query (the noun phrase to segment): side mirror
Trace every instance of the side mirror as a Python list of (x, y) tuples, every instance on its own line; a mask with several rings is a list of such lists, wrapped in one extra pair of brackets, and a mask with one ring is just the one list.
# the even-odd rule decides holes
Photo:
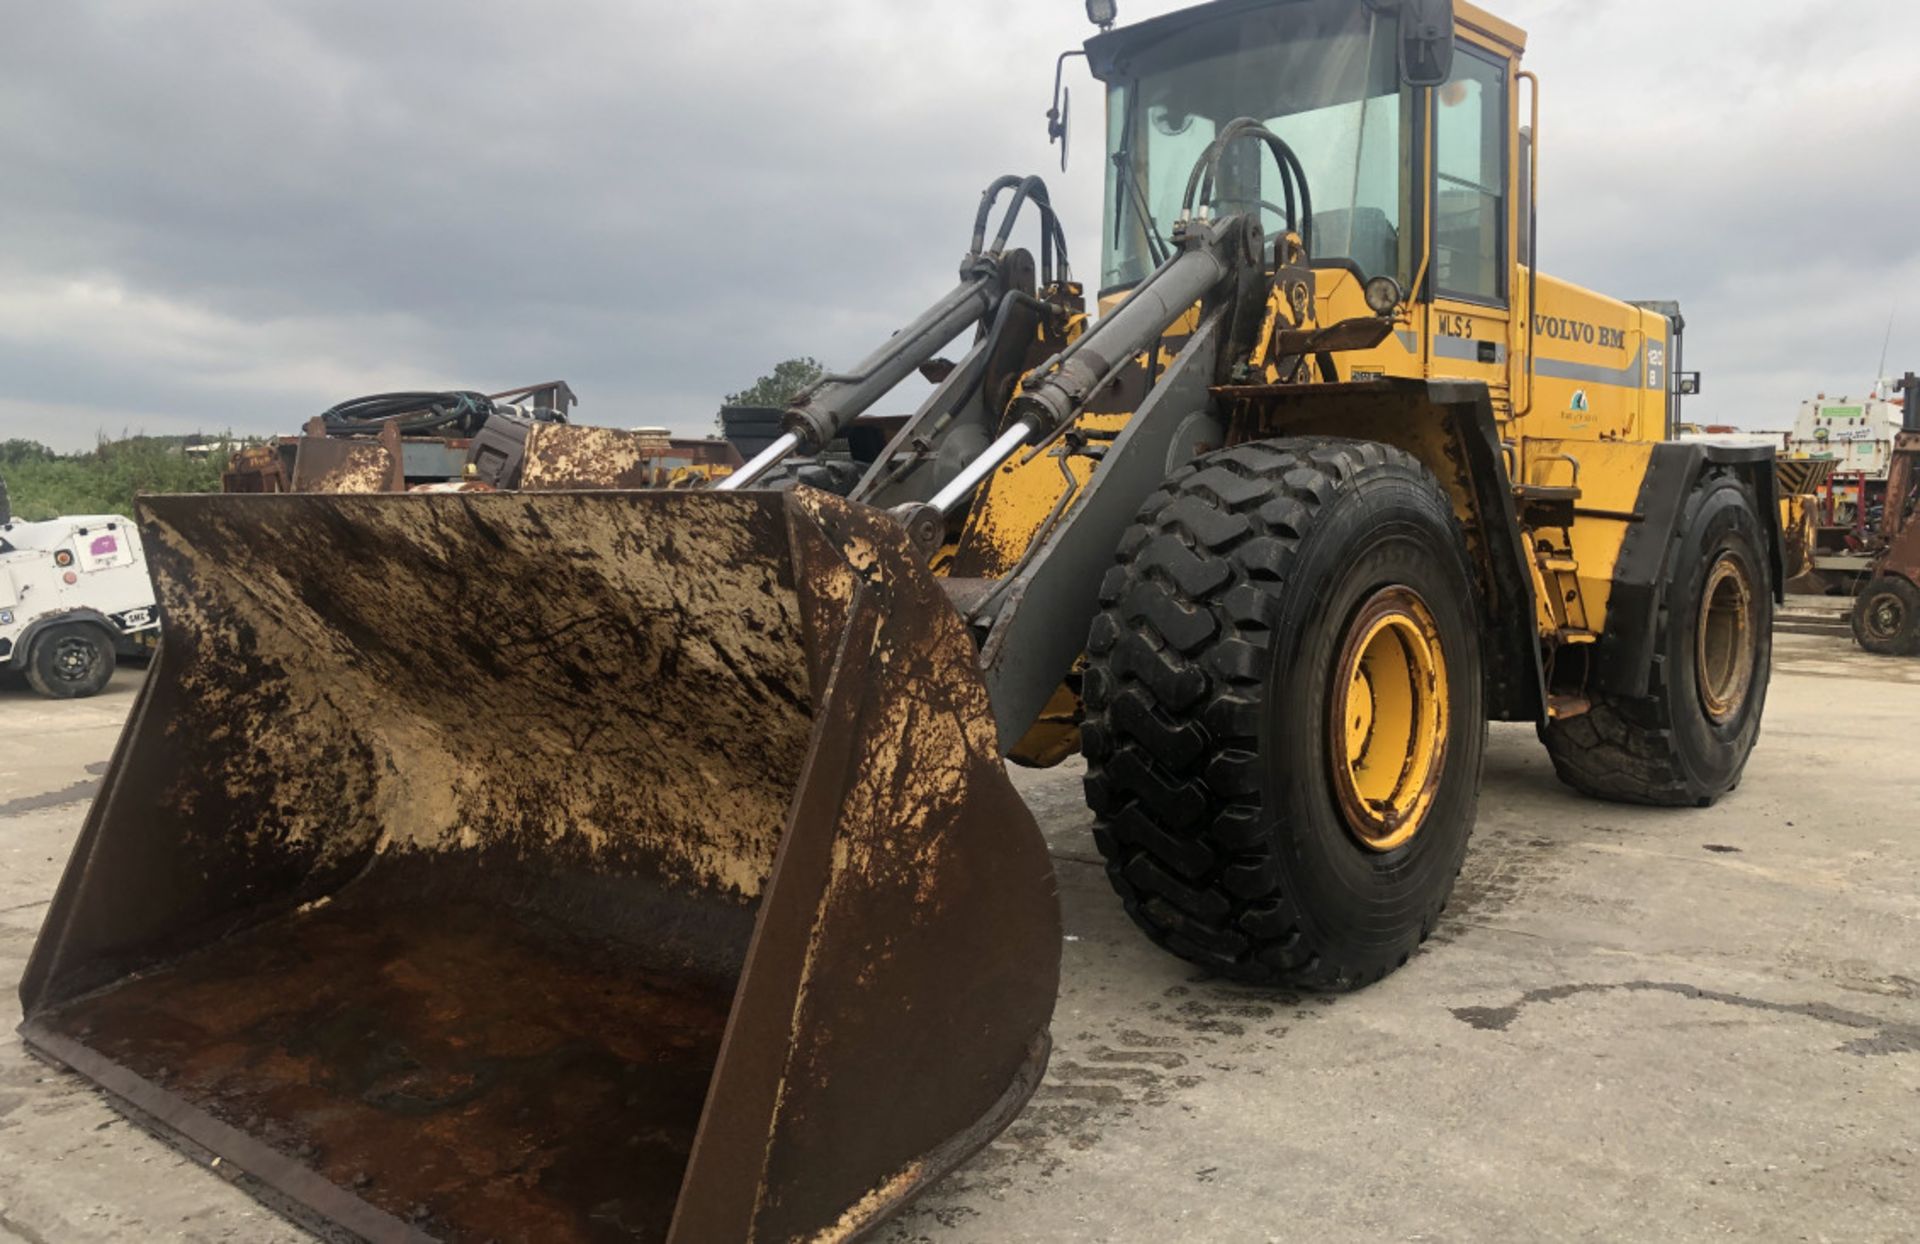
[(1066, 88), (1054, 108), (1048, 112), (1049, 143), (1057, 142), (1061, 146), (1060, 163), (1061, 172), (1065, 172), (1068, 166), (1070, 146), (1071, 95), (1070, 88)]
[(1063, 84), (1064, 66), (1068, 59), (1087, 56), (1085, 50), (1073, 50), (1061, 54), (1056, 63), (1056, 74), (1052, 107), (1047, 112), (1049, 143), (1059, 143), (1061, 147), (1061, 170), (1065, 171), (1068, 163), (1070, 134), (1071, 106), (1071, 92)]
[(1455, 47), (1455, 6), (1453, 0), (1402, 0), (1399, 57), (1401, 78), (1406, 85), (1417, 87), (1437, 87), (1445, 84), (1451, 79)]

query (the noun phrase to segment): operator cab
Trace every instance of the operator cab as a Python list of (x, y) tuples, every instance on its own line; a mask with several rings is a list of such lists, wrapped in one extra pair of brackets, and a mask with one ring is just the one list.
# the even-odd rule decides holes
[[(1223, 0), (1097, 36), (1086, 45), (1092, 73), (1108, 87), (1108, 160), (1101, 288), (1115, 294), (1143, 281), (1166, 255), (1190, 172), (1222, 127), (1237, 117), (1254, 117), (1290, 145), (1304, 167), (1313, 207), (1311, 219), (1285, 195), (1279, 170), (1261, 143), (1249, 139), (1229, 147), (1210, 209), (1213, 215), (1258, 210), (1267, 237), (1299, 232), (1316, 266), (1350, 269), (1363, 283), (1385, 275), (1407, 290), (1423, 272), (1421, 185), (1431, 176), (1433, 229), (1429, 275), (1443, 296), (1500, 305), (1508, 298), (1508, 63), (1464, 44), (1453, 50), (1453, 4), (1378, 0)], [(1432, 99), (1434, 168), (1416, 142)]]

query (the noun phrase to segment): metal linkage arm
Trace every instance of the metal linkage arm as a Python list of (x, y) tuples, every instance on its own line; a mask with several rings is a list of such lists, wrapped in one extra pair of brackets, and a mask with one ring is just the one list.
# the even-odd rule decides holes
[[(1043, 276), (1049, 282), (1067, 275), (1065, 238), (1044, 183), (1036, 177), (998, 178), (982, 195), (969, 252), (961, 265), (961, 283), (847, 374), (826, 376), (800, 396), (786, 411), (784, 435), (740, 470), (717, 486), (723, 492), (749, 487), (794, 452), (819, 453), (851, 423), (968, 329), (994, 318), (1018, 278), (1006, 265), (1008, 241), (1022, 209), (1031, 201), (1041, 212)], [(1008, 193), (1012, 197), (989, 247), (986, 234), (994, 207)]]
[(1066, 350), (1038, 368), (1011, 406), (1012, 422), (994, 444), (936, 495), (928, 504), (945, 516), (958, 511), (979, 484), (1031, 441), (1042, 441), (1074, 421), (1094, 395), (1117, 378), (1135, 354), (1154, 348), (1172, 325), (1249, 265), (1260, 265), (1264, 245), (1257, 221), (1244, 215), (1213, 222), (1184, 222), (1175, 239), (1179, 251), (1135, 289), (1125, 302)]
[(938, 354), (950, 341), (994, 312), (1002, 292), (998, 263), (984, 258), (973, 263), (973, 271), (954, 290), (858, 365), (852, 373), (826, 377), (786, 411), (786, 433), (762, 454), (717, 486), (720, 491), (735, 491), (752, 484), (796, 449), (817, 452), (832, 442), (847, 425)]

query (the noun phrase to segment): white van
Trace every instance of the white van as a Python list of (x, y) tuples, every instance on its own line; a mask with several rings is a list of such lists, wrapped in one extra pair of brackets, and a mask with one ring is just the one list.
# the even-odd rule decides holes
[(34, 690), (53, 698), (76, 698), (98, 694), (110, 681), (119, 657), (136, 655), (155, 646), (159, 631), (159, 616), (137, 528), (126, 518), (111, 515), (0, 523), (0, 669), (22, 672)]

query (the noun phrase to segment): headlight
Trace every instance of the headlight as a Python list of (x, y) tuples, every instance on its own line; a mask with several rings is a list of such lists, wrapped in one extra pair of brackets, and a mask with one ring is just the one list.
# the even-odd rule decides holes
[(1104, 29), (1111, 27), (1117, 19), (1117, 0), (1087, 0), (1086, 5), (1087, 16), (1092, 23)]
[(1366, 284), (1364, 294), (1366, 303), (1375, 314), (1382, 317), (1392, 316), (1403, 300), (1403, 292), (1393, 277), (1381, 276), (1373, 279)]

